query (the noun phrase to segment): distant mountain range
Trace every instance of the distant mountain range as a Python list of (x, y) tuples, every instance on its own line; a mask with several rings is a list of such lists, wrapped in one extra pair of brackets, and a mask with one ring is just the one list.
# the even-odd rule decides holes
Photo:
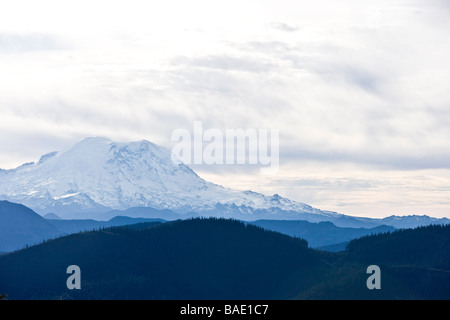
[[(319, 299), (450, 299), (450, 226), (430, 226), (368, 236), (350, 242), (347, 251), (338, 254), (320, 251), (308, 248), (306, 241), (233, 220), (217, 219), (196, 219), (163, 223), (147, 223), (121, 227), (116, 227), (66, 236), (20, 251), (0, 256), (0, 291), (11, 299), (153, 299), (157, 300), (178, 299), (222, 300)], [(81, 268), (81, 290), (68, 290), (66, 286), (66, 268), (74, 263)], [(365, 284), (369, 276), (366, 272), (368, 265), (377, 264), (381, 271), (381, 290), (369, 290)]]
[(371, 228), (346, 228), (338, 227), (330, 222), (326, 222), (312, 223), (305, 221), (258, 220), (250, 223), (268, 230), (279, 232), (291, 236), (306, 239), (308, 242), (309, 246), (315, 248), (328, 246), (348, 241), (368, 235), (381, 233), (392, 232), (396, 230), (394, 227), (384, 225)]
[[(134, 208), (123, 211), (114, 211), (109, 214), (119, 214), (106, 221), (99, 221), (91, 219), (74, 219), (70, 220), (62, 219), (55, 215), (45, 215), (52, 219), (44, 218), (25, 206), (4, 201), (0, 201), (0, 252), (5, 252), (17, 250), (51, 239), (61, 236), (80, 232), (96, 230), (103, 228), (152, 222), (163, 223), (168, 221), (156, 217), (160, 215), (170, 216), (170, 212), (163, 211), (150, 208)], [(396, 228), (385, 226), (380, 226), (373, 228), (340, 228), (329, 222), (312, 223), (305, 221), (300, 221), (256, 220), (258, 221), (245, 222), (265, 229), (278, 232), (295, 237), (306, 239), (311, 247), (327, 246), (354, 239), (362, 236), (376, 233), (392, 231)], [(146, 213), (145, 217), (131, 217), (125, 215), (142, 215)]]
[(57, 236), (61, 234), (59, 230), (45, 219), (40, 216), (30, 209), (22, 205), (12, 203), (5, 201), (0, 201), (0, 252), (6, 252), (11, 251), (25, 247), (27, 244), (32, 245)]
[(134, 217), (147, 217), (171, 220), (202, 216), (211, 217), (224, 217), (242, 220), (302, 220), (312, 222), (330, 221), (338, 227), (371, 228), (383, 225), (390, 225), (396, 228), (408, 228), (422, 225), (450, 223), (449, 218), (437, 219), (426, 216), (392, 217), (381, 219), (374, 219), (354, 217), (314, 208), (306, 204), (290, 200), (277, 195), (269, 196), (250, 191), (241, 191), (229, 189), (204, 180), (187, 166), (179, 161), (173, 161), (171, 151), (145, 140), (128, 143), (118, 143), (105, 138), (87, 138), (62, 151), (49, 153), (41, 157), (37, 163), (29, 163), (12, 170), (0, 170), (0, 199), (23, 204), (41, 214), (55, 214), (64, 219), (85, 219), (108, 220), (118, 215)]
[(9, 201), (0, 201), (0, 252), (9, 252), (37, 244), (47, 240), (56, 238), (61, 236), (84, 231), (96, 230), (107, 227), (128, 225), (146, 222), (166, 222), (162, 219), (134, 218), (117, 216), (107, 221), (83, 220), (45, 219), (30, 209), (22, 205), (8, 202)]

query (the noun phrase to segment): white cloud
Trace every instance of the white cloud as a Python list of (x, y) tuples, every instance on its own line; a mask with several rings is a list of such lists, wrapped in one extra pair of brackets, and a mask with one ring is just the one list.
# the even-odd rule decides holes
[[(350, 164), (355, 167), (340, 178), (355, 181), (362, 168), (372, 167), (405, 170), (443, 168), (450, 169), (450, 107), (450, 71), (449, 5), (444, 1), (343, 1), (321, 0), (313, 3), (304, 1), (229, 1), (221, 3), (206, 1), (166, 1), (156, 4), (146, 1), (17, 1), (2, 5), (0, 17), (0, 167), (13, 167), (86, 136), (103, 135), (119, 140), (148, 139), (169, 147), (171, 131), (180, 127), (191, 129), (194, 120), (202, 120), (207, 126), (224, 130), (228, 128), (280, 128), (281, 165), (298, 167), (306, 161), (329, 166), (336, 162)], [(300, 169), (290, 172), (301, 181), (307, 181)], [(219, 172), (219, 168), (200, 168), (204, 173)], [(323, 181), (324, 177), (318, 173), (314, 181)]]

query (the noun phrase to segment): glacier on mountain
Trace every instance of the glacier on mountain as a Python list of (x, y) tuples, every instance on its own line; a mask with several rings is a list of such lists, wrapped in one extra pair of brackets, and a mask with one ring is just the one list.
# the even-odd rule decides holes
[(28, 163), (12, 170), (1, 170), (0, 175), (0, 199), (21, 203), (43, 214), (52, 212), (62, 216), (73, 215), (77, 213), (100, 212), (115, 209), (122, 210), (134, 207), (150, 207), (158, 209), (169, 209), (179, 213), (196, 212), (200, 213), (216, 211), (224, 215), (239, 212), (245, 215), (250, 215), (259, 210), (311, 213), (317, 213), (334, 216), (338, 214), (315, 209), (305, 204), (289, 200), (278, 195), (268, 196), (256, 192), (233, 190), (204, 180), (186, 165), (180, 162), (173, 162), (171, 151), (145, 140), (136, 142), (124, 143), (114, 142), (106, 138), (97, 137), (85, 139), (64, 150), (43, 155), (37, 163)]

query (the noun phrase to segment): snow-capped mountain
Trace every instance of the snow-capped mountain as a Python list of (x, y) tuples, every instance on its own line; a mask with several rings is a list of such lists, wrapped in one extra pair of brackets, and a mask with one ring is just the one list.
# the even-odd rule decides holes
[(361, 227), (370, 228), (382, 225), (391, 225), (397, 228), (406, 228), (430, 224), (448, 224), (450, 220), (445, 218), (439, 219), (426, 216), (393, 216), (382, 219), (355, 217), (317, 209), (303, 203), (289, 200), (278, 195), (268, 196), (256, 192), (232, 190), (204, 180), (180, 161), (173, 162), (171, 151), (145, 140), (137, 142), (125, 143), (114, 142), (106, 138), (95, 137), (85, 139), (62, 151), (49, 153), (41, 157), (37, 163), (28, 163), (11, 170), (0, 170), (0, 199), (23, 204), (42, 214), (53, 213), (63, 218), (110, 218), (115, 215), (129, 215), (138, 216), (145, 215), (154, 208), (160, 214), (159, 218), (197, 216), (195, 215), (229, 217), (247, 220), (268, 219), (305, 220), (311, 222), (330, 221), (341, 227)]
[(118, 143), (105, 138), (87, 138), (65, 150), (44, 155), (37, 163), (29, 163), (12, 170), (0, 170), (0, 199), (21, 203), (42, 214), (53, 212), (63, 217), (74, 216), (79, 213), (96, 213), (114, 209), (124, 210), (133, 207), (151, 207), (159, 209), (169, 209), (179, 213), (196, 212), (215, 212), (219, 215), (231, 216), (255, 214), (262, 210), (276, 214), (282, 211), (298, 215), (299, 213), (335, 217), (340, 215), (315, 209), (305, 204), (289, 200), (278, 195), (268, 196), (255, 192), (232, 190), (206, 181), (200, 177), (185, 164), (172, 162), (171, 151), (145, 140), (128, 143)]

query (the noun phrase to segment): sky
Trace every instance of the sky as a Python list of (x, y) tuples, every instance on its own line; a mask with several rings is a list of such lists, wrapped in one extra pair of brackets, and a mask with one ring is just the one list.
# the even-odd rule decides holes
[(39, 158), (42, 154), (66, 148), (82, 138), (93, 136), (105, 136), (117, 141), (148, 140), (171, 149), (171, 133), (178, 128), (192, 129), (195, 121), (201, 121), (205, 127), (219, 129), (277, 129), (280, 133), (280, 168), (276, 174), (262, 176), (256, 168), (245, 166), (194, 165), (194, 170), (205, 179), (228, 187), (281, 195), (319, 208), (357, 216), (382, 217), (393, 215), (424, 214), (450, 218), (450, 3), (442, 0), (394, 0), (290, 1), (286, 0), (206, 1), (201, 0), (181, 1), (71, 1), (16, 1), (4, 3), (0, 12), (0, 168), (10, 169)]

